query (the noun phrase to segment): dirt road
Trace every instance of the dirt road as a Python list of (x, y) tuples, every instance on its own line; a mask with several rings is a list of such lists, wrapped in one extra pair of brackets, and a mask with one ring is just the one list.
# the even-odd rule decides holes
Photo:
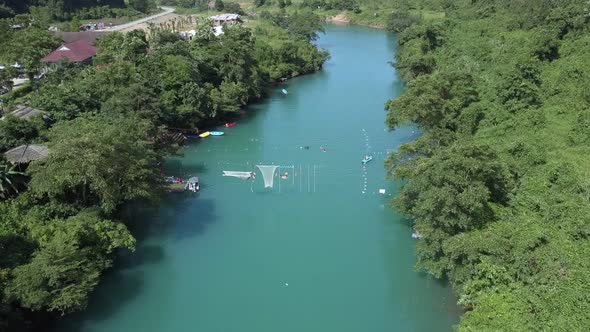
[(167, 21), (174, 18), (177, 15), (173, 13), (175, 9), (171, 7), (161, 7), (163, 12), (134, 21), (128, 23), (110, 27), (108, 27), (100, 31), (119, 31), (124, 32), (131, 31), (137, 29), (144, 29), (147, 27), (147, 23), (152, 22), (157, 23)]

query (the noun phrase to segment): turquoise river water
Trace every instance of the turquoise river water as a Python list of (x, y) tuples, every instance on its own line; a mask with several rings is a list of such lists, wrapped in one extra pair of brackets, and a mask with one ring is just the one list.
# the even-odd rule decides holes
[[(199, 175), (202, 191), (194, 196), (171, 194), (159, 207), (135, 212), (133, 229), (138, 238), (137, 252), (119, 258), (114, 271), (109, 272), (94, 294), (86, 311), (68, 318), (58, 326), (61, 331), (93, 332), (97, 331), (310, 332), (450, 331), (459, 318), (454, 298), (448, 286), (414, 271), (414, 245), (409, 224), (387, 206), (397, 189), (397, 183), (386, 180), (383, 164), (386, 153), (417, 136), (410, 127), (388, 132), (384, 124), (384, 102), (399, 94), (403, 87), (390, 64), (395, 52), (395, 39), (383, 31), (351, 26), (329, 26), (317, 45), (328, 50), (332, 57), (321, 72), (292, 80), (272, 93), (264, 102), (250, 107), (248, 114), (236, 127), (224, 129), (225, 135), (195, 141), (184, 149), (184, 155), (169, 161), (168, 172), (182, 176)], [(277, 172), (290, 174), (286, 180), (275, 176), (273, 189), (264, 189), (262, 175), (258, 170), (255, 182), (222, 176), (222, 171), (255, 171), (258, 164), (283, 166)], [(366, 153), (375, 158), (362, 168), (361, 161)], [(290, 92), (286, 97), (279, 92), (283, 87)], [(379, 194), (379, 189), (386, 189), (386, 195)]]

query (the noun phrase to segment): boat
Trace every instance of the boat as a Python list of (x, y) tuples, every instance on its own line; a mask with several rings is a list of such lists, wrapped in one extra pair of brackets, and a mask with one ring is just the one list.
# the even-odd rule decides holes
[(361, 162), (363, 163), (361, 164), (365, 164), (371, 161), (372, 161), (373, 157), (371, 156), (365, 156), (364, 160), (363, 158)]
[(228, 128), (236, 126), (236, 122), (231, 122), (229, 123), (225, 123), (224, 126), (226, 128)]
[(286, 89), (283, 89), (281, 90), (284, 95), (288, 95), (288, 93)]
[(210, 134), (212, 136), (220, 136), (224, 135), (224, 132), (220, 131), (211, 131)]
[(186, 184), (186, 189), (188, 189), (190, 191), (195, 192), (199, 191), (200, 187), (199, 185), (199, 181), (198, 177), (193, 177), (189, 178)]
[(198, 135), (199, 137), (204, 138), (209, 136), (212, 134), (208, 131), (206, 132), (204, 132)]

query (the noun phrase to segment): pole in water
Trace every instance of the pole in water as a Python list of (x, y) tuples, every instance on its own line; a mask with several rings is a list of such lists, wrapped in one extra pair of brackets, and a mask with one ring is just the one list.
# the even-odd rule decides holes
[(310, 173), (312, 173), (308, 170), (311, 168), (308, 164), (307, 166), (307, 191), (308, 193), (311, 192), (311, 187), (310, 183), (311, 179)]
[(300, 192), (302, 192), (302, 167), (300, 163), (300, 170), (299, 174), (300, 184)]
[(314, 167), (313, 178), (314, 178), (313, 191), (315, 194), (316, 190), (316, 166), (314, 163)]

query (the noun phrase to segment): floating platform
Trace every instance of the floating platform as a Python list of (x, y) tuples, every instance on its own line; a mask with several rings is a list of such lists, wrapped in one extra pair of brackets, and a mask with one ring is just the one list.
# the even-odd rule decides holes
[(165, 186), (165, 190), (169, 192), (184, 192), (185, 190), (186, 184), (184, 183), (167, 183)]
[(374, 159), (373, 158), (372, 156), (368, 156), (363, 159), (361, 161), (362, 164), (366, 164)]

